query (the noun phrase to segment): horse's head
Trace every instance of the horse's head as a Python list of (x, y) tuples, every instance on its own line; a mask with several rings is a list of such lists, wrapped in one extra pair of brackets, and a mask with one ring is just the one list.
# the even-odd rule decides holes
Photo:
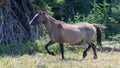
[(29, 25), (34, 26), (38, 24), (43, 22), (44, 18), (44, 16), (43, 18), (44, 13), (45, 12), (41, 11), (35, 15), (29, 23)]

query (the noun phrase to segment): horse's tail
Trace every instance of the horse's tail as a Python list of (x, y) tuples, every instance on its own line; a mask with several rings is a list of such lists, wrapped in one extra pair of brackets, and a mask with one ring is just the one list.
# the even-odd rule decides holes
[(101, 28), (105, 28), (105, 26), (102, 26), (98, 24), (94, 24), (92, 25), (96, 28), (97, 34), (97, 43), (101, 48), (102, 46), (101, 38), (102, 38), (101, 32)]

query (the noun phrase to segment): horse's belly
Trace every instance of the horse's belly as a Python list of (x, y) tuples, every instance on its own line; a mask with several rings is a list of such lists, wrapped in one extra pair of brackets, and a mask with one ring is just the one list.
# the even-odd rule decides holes
[(69, 40), (67, 39), (63, 41), (65, 41), (67, 43), (75, 44), (78, 43), (83, 39), (73, 39)]
[(69, 43), (76, 44), (74, 43), (79, 43), (83, 38), (81, 34), (77, 33), (72, 33), (74, 34), (69, 34), (63, 37), (64, 42)]

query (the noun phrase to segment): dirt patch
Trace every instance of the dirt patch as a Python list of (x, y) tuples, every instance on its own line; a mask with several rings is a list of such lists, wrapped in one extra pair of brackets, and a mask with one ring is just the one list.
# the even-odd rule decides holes
[[(107, 47), (103, 47), (102, 50), (98, 47), (97, 49), (96, 47), (97, 51), (109, 52), (113, 51), (118, 52), (120, 52), (120, 48)], [(72, 46), (68, 46), (68, 50), (74, 51), (78, 46), (76, 45)], [(86, 49), (88, 47), (84, 46), (81, 46), (81, 48)], [(90, 48), (90, 50), (91, 50), (91, 49)]]
[[(102, 51), (103, 51), (112, 52), (110, 51), (120, 52), (120, 48), (116, 48), (108, 47), (103, 47)], [(102, 49), (98, 48), (96, 49), (99, 51)]]

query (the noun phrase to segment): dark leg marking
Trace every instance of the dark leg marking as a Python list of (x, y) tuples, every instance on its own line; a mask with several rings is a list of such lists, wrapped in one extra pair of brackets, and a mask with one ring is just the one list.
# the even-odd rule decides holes
[(91, 45), (91, 46), (93, 50), (94, 54), (94, 59), (97, 59), (96, 47), (92, 42)]
[(47, 48), (55, 42), (49, 41), (48, 44), (46, 44), (45, 48), (50, 55), (55, 55), (55, 53), (50, 51), (50, 50)]
[(90, 43), (88, 47), (88, 48), (85, 49), (83, 53), (83, 59), (87, 56), (87, 52), (91, 47)]
[(64, 58), (64, 47), (63, 43), (59, 43), (60, 47), (60, 49), (62, 56), (62, 61)]

